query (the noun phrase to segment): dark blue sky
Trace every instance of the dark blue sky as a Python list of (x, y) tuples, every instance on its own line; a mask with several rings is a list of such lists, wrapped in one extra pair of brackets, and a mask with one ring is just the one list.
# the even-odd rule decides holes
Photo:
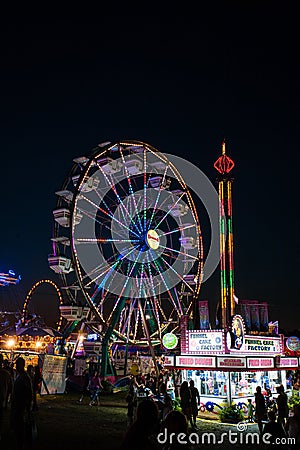
[[(23, 19), (7, 20), (1, 31), (1, 82), (0, 87), (1, 109), (1, 185), (0, 270), (12, 268), (23, 277), (20, 287), (26, 293), (35, 281), (44, 278), (59, 281), (48, 267), (47, 256), (51, 252), (52, 212), (56, 203), (55, 191), (61, 187), (75, 157), (89, 154), (90, 149), (100, 142), (122, 138), (145, 141), (162, 151), (187, 157), (214, 181), (216, 176), (213, 163), (220, 153), (223, 136), (227, 138), (228, 152), (236, 164), (233, 196), (236, 288), (237, 297), (265, 300), (270, 303), (271, 319), (279, 319), (282, 327), (299, 328), (298, 271), (299, 237), (298, 190), (299, 126), (299, 33), (296, 25), (296, 10), (225, 2), (226, 7), (184, 16), (108, 16), (87, 20), (64, 20), (27, 22)], [(214, 304), (219, 294), (219, 278), (218, 273), (202, 288), (201, 297), (207, 298)]]

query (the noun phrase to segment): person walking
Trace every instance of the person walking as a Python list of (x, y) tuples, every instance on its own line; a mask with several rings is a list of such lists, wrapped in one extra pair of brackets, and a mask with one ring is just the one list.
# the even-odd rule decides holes
[(163, 422), (168, 414), (169, 414), (169, 412), (173, 410), (173, 401), (171, 397), (167, 391), (167, 388), (165, 383), (162, 383), (161, 388), (161, 395), (163, 396), (162, 403), (162, 407), (160, 413), (160, 420)]
[(135, 405), (134, 400), (134, 396), (133, 392), (129, 391), (126, 397), (127, 407), (127, 428), (130, 428), (132, 425), (134, 421), (134, 409)]
[(8, 359), (4, 359), (6, 360), (3, 360), (3, 369), (7, 372), (9, 373), (9, 379), (8, 388), (5, 401), (4, 404), (4, 409), (7, 410), (9, 401), (10, 401), (13, 387), (14, 376), (14, 372), (13, 369), (10, 364)]
[(191, 396), (191, 413), (192, 423), (193, 428), (197, 428), (196, 423), (196, 419), (198, 415), (198, 410), (200, 406), (200, 395), (198, 389), (199, 388), (196, 388), (194, 384), (194, 380), (190, 380), (189, 385), (190, 392)]
[(255, 418), (258, 425), (259, 431), (262, 436), (263, 430), (263, 425), (262, 421), (266, 418), (266, 410), (265, 399), (261, 391), (261, 387), (257, 385), (255, 395)]
[(295, 443), (300, 449), (300, 405), (296, 403), (293, 407), (293, 416), (289, 417), (288, 418), (285, 425), (285, 430), (289, 438), (293, 438), (295, 439)]
[(254, 406), (252, 402), (252, 399), (248, 399), (247, 412), (247, 421), (251, 423), (254, 422), (254, 418), (253, 420), (254, 414)]
[(157, 448), (156, 441), (156, 436), (159, 428), (158, 411), (156, 403), (151, 399), (145, 399), (137, 406), (137, 416), (130, 428), (127, 430), (119, 448), (119, 450), (152, 450)]
[(180, 404), (182, 411), (182, 412), (186, 417), (187, 421), (190, 422), (191, 426), (193, 427), (192, 417), (191, 412), (191, 395), (188, 383), (187, 381), (183, 381), (180, 387)]
[(33, 400), (32, 409), (33, 411), (37, 411), (38, 410), (37, 401), (37, 394), (40, 393), (41, 386), (42, 382), (42, 377), (40, 368), (38, 364), (34, 366), (33, 385)]
[(79, 403), (82, 403), (85, 396), (88, 396), (89, 394), (90, 377), (89, 374), (88, 369), (84, 369), (82, 373), (82, 385), (81, 390), (82, 388), (81, 395), (79, 401)]
[(25, 443), (25, 420), (29, 419), (32, 400), (32, 388), (30, 379), (28, 375), (25, 371), (25, 358), (19, 357), (16, 361), (16, 370), (17, 374), (16, 378), (14, 382), (11, 400), (11, 425), (14, 432), (15, 437), (16, 441), (16, 446), (17, 450), (23, 450)]
[(7, 402), (8, 396), (12, 382), (12, 380), (10, 374), (3, 366), (3, 356), (4, 355), (0, 354), (0, 441), (1, 439), (2, 424), (3, 420), (4, 410), (6, 406)]
[(173, 377), (171, 373), (169, 373), (167, 377), (166, 386), (167, 392), (170, 396), (173, 402), (175, 399), (175, 387)]
[[(286, 433), (281, 423), (280, 422), (276, 422), (276, 413), (272, 410), (271, 409), (268, 413), (268, 418), (269, 420), (265, 425), (263, 429), (263, 435), (268, 434), (270, 435), (269, 442), (274, 445), (275, 444), (281, 439), (286, 437)], [(279, 448), (283, 448), (284, 447), (279, 447)], [(278, 448), (278, 444), (276, 447)]]
[(99, 397), (101, 389), (103, 389), (103, 385), (102, 385), (98, 370), (97, 372), (96, 370), (93, 376), (90, 381), (91, 401), (89, 404), (91, 406), (97, 404), (98, 407), (100, 402), (99, 400)]
[(277, 389), (278, 394), (279, 394), (276, 400), (277, 406), (278, 418), (278, 422), (282, 424), (283, 427), (285, 427), (286, 419), (288, 418), (289, 412), (288, 403), (288, 399), (286, 393), (285, 394), (283, 385), (280, 385)]

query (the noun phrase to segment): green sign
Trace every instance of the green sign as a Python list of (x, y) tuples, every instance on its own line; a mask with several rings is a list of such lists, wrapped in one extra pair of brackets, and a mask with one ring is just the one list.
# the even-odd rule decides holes
[(166, 349), (173, 349), (177, 346), (178, 342), (178, 340), (177, 336), (173, 333), (169, 332), (171, 333), (166, 333), (163, 337), (162, 341), (163, 345)]

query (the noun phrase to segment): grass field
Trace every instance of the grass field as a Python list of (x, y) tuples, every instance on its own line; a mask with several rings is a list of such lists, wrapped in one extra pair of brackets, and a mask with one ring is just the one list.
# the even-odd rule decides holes
[[(75, 450), (79, 449), (88, 450), (118, 450), (126, 429), (126, 409), (125, 392), (119, 392), (109, 395), (102, 396), (100, 406), (89, 406), (89, 398), (84, 399), (83, 404), (78, 403), (79, 394), (70, 394), (43, 396), (38, 398), (39, 409), (36, 414), (38, 430), (38, 438), (33, 450)], [(217, 420), (211, 421), (200, 419), (197, 424), (199, 436), (203, 433), (214, 433), (218, 440), (222, 433), (230, 431), (236, 432), (236, 426), (232, 425), (220, 424)], [(2, 438), (0, 445), (0, 450), (15, 450), (12, 443), (13, 437), (8, 425), (8, 412), (5, 418)], [(234, 445), (224, 444), (206, 445), (194, 448), (228, 449), (240, 448), (244, 450), (262, 448), (258, 445), (246, 445), (238, 442)], [(257, 424), (248, 425), (248, 431), (257, 432)]]
[[(101, 397), (101, 406), (89, 406), (89, 400), (87, 397), (82, 404), (78, 402), (79, 394), (71, 394), (43, 396), (38, 398), (38, 403), (39, 409), (36, 415), (38, 431), (38, 440), (34, 449), (48, 450), (77, 449), (91, 450), (108, 449), (117, 449), (120, 445), (121, 440), (126, 429), (126, 409), (125, 394), (122, 392)], [(11, 449), (12, 436), (8, 425), (8, 413), (5, 419), (3, 434), (0, 444), (1, 449)]]

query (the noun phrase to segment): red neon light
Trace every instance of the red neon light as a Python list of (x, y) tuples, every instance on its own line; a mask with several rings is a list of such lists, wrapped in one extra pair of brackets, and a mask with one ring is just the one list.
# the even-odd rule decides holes
[(233, 169), (234, 165), (234, 164), (233, 160), (226, 155), (221, 155), (214, 164), (214, 168), (220, 173), (223, 174), (227, 174)]

